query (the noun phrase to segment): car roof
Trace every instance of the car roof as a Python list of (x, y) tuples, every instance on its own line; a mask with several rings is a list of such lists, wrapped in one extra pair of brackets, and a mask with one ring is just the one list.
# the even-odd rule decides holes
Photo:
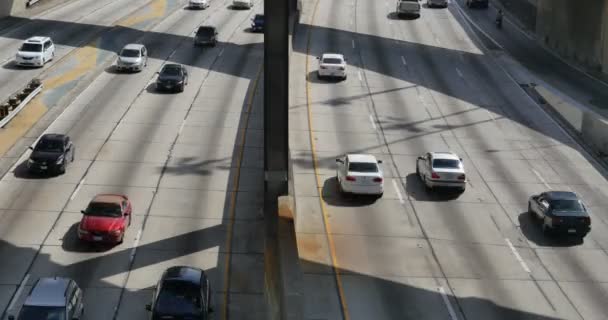
[(39, 139), (41, 140), (62, 141), (67, 138), (67, 136), (63, 134), (45, 134)]
[(435, 159), (445, 159), (460, 160), (460, 157), (454, 153), (450, 152), (430, 152), (432, 158)]
[(568, 191), (549, 191), (544, 193), (546, 198), (549, 200), (577, 200), (579, 199), (576, 193)]
[(97, 194), (91, 201), (91, 202), (100, 203), (113, 203), (120, 204), (125, 200), (122, 195), (116, 194)]
[(137, 50), (141, 50), (144, 46), (143, 44), (139, 44), (131, 43), (132, 44), (128, 44), (123, 47), (123, 51), (124, 49)]
[(55, 277), (53, 278), (40, 278), (34, 285), (25, 301), (24, 305), (37, 306), (66, 306), (66, 291), (71, 279), (59, 277)]
[(345, 59), (344, 58), (344, 56), (342, 54), (332, 53), (325, 53), (322, 55), (322, 59), (331, 58)]
[(348, 154), (347, 157), (349, 162), (368, 163), (377, 163), (376, 157), (372, 155), (362, 154)]
[(27, 43), (42, 43), (48, 40), (50, 40), (50, 38), (45, 36), (36, 36), (28, 38), (23, 42)]
[(201, 277), (204, 276), (204, 272), (202, 269), (186, 266), (174, 266), (167, 269), (164, 273), (162, 279), (163, 281), (172, 280), (176, 280), (181, 281), (188, 282), (194, 285), (201, 286)]

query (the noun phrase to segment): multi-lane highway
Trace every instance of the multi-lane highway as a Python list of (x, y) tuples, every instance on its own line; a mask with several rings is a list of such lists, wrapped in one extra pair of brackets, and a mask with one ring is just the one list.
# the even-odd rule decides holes
[[(340, 0), (322, 1), (309, 0), (305, 3), (292, 61), (292, 103), (290, 107), (290, 147), (293, 161), (298, 215), (296, 223), (298, 247), (304, 273), (305, 319), (605, 319), (608, 312), (607, 270), (608, 266), (607, 208), (608, 183), (590, 158), (549, 118), (489, 56), (464, 21), (457, 2), (451, 1), (448, 9), (430, 9), (424, 6), (419, 19), (396, 19), (394, 1)], [(546, 238), (527, 213), (528, 196), (546, 190), (575, 190), (591, 210), (592, 230), (583, 242)], [(369, 153), (384, 161), (385, 193), (378, 201), (340, 196), (335, 179), (335, 158), (346, 153)], [(415, 159), (427, 151), (453, 151), (463, 157), (469, 183), (463, 195), (427, 192), (415, 174)], [(343, 53), (349, 61), (348, 79), (342, 82), (318, 80), (316, 56), (326, 52)]]
[[(3, 261), (0, 271), (0, 305), (6, 315), (16, 311), (30, 287), (38, 277), (58, 275), (74, 278), (85, 291), (85, 319), (147, 319), (145, 304), (151, 301), (152, 290), (165, 268), (174, 265), (190, 265), (205, 269), (211, 280), (215, 319), (266, 319), (263, 295), (262, 179), (262, 87), (263, 35), (248, 32), (251, 16), (264, 10), (260, 1), (250, 10), (231, 10), (229, 1), (213, 0), (209, 9), (198, 11), (188, 10), (184, 0), (98, 1), (81, 0), (70, 2), (0, 33), (0, 56), (7, 60), (0, 71), (0, 85), (5, 95), (33, 77), (41, 77), (47, 88), (40, 101), (53, 117), (46, 119), (45, 132), (69, 134), (76, 147), (75, 160), (62, 176), (36, 177), (24, 169), (29, 152), (22, 149), (14, 166), (0, 179), (0, 255)], [(80, 212), (96, 193), (126, 193), (133, 203), (134, 215), (123, 244), (113, 247), (87, 245), (79, 242), (76, 235)], [(16, 69), (10, 60), (21, 42), (31, 35), (51, 35), (58, 48), (54, 61), (41, 69)], [(141, 73), (120, 74), (112, 66), (115, 54), (123, 45), (134, 42), (147, 45), (150, 59)], [(184, 93), (157, 93), (153, 84), (163, 63), (181, 63), (188, 69), (190, 77)], [(192, 35), (200, 24), (216, 25), (219, 32), (219, 44), (213, 48), (193, 47)], [(42, 129), (29, 134), (31, 142), (40, 136)], [(65, 105), (61, 112), (53, 112), (61, 103)]]

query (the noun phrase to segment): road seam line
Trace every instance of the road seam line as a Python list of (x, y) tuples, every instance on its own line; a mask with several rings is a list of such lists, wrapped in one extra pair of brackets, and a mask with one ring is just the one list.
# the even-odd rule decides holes
[(6, 308), (8, 314), (9, 311), (12, 311), (24, 288), (26, 284), (30, 277), (30, 275), (29, 273), (25, 275), (25, 276), (20, 283), (18, 288), (9, 305), (7, 309)]
[(528, 273), (531, 273), (531, 271), (528, 266), (520, 255), (519, 253), (512, 243), (508, 238), (505, 238), (505, 240), (511, 251), (524, 270), (525, 271)]

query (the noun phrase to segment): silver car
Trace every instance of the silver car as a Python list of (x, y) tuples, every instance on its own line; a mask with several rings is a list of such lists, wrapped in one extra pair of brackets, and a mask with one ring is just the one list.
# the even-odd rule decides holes
[(417, 158), (416, 169), (416, 173), (424, 183), (427, 189), (431, 189), (438, 187), (456, 188), (463, 192), (465, 190), (467, 181), (462, 159), (456, 154), (449, 152), (430, 152)]
[[(82, 319), (84, 312), (83, 293), (74, 280), (67, 278), (57, 277), (40, 278), (34, 285), (30, 291), (16, 318), (18, 320), (41, 319), (56, 319), (65, 320)], [(8, 320), (15, 320), (15, 315), (9, 313)]]
[(128, 44), (119, 52), (116, 64), (116, 69), (119, 71), (125, 70), (134, 71), (141, 71), (147, 64), (147, 50), (145, 46), (141, 44)]

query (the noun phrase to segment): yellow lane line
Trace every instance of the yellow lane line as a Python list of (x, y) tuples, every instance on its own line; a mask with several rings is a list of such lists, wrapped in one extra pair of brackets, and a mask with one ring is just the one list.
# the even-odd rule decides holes
[(244, 120), (244, 128), (241, 133), (240, 137), (241, 147), (238, 149), (236, 173), (233, 179), (233, 188), (231, 194), (229, 211), (230, 215), (228, 223), (227, 238), (226, 243), (227, 251), (225, 259), (224, 286), (225, 292), (224, 291), (221, 319), (226, 320), (228, 315), (229, 289), (230, 283), (231, 255), (232, 235), (235, 221), (237, 194), (239, 188), (239, 184), (241, 168), (244, 153), (247, 129), (253, 103), (258, 88), (258, 84), (263, 68), (263, 64), (258, 70), (255, 78), (253, 82), (253, 89), (247, 100), (247, 105), (246, 116)]
[[(315, 143), (312, 120), (312, 116), (310, 92), (310, 79), (306, 79), (306, 102), (308, 114), (308, 119), (309, 133), (311, 148), (311, 152), (313, 160), (313, 165), (319, 198), (326, 234), (328, 241), (332, 263), (332, 267), (336, 282), (343, 319), (348, 320), (350, 319), (339, 269), (339, 264), (336, 255), (335, 245), (332, 234), (322, 190), (323, 189), (323, 185), (319, 171), (318, 160), (315, 149)], [(320, 1), (318, 0), (315, 4), (310, 21), (307, 33), (305, 74), (309, 76), (309, 59), (310, 55), (311, 29), (313, 25), (318, 5)]]
[(150, 5), (149, 11), (141, 15), (131, 16), (124, 19), (117, 23), (116, 25), (128, 27), (153, 18), (157, 18), (163, 16), (165, 12), (167, 5), (167, 0), (154, 0)]
[(47, 108), (40, 99), (32, 99), (4, 128), (0, 129), (0, 155), (4, 155), (22, 136), (26, 134), (29, 130), (46, 112)]
[(71, 68), (68, 72), (52, 77), (43, 80), (45, 90), (53, 89), (72, 81), (75, 80), (84, 75), (91, 70), (95, 68), (97, 60), (97, 55), (100, 50), (98, 47), (98, 43), (100, 39), (96, 39), (85, 46), (76, 50), (70, 56), (76, 59), (77, 63), (75, 67)]

